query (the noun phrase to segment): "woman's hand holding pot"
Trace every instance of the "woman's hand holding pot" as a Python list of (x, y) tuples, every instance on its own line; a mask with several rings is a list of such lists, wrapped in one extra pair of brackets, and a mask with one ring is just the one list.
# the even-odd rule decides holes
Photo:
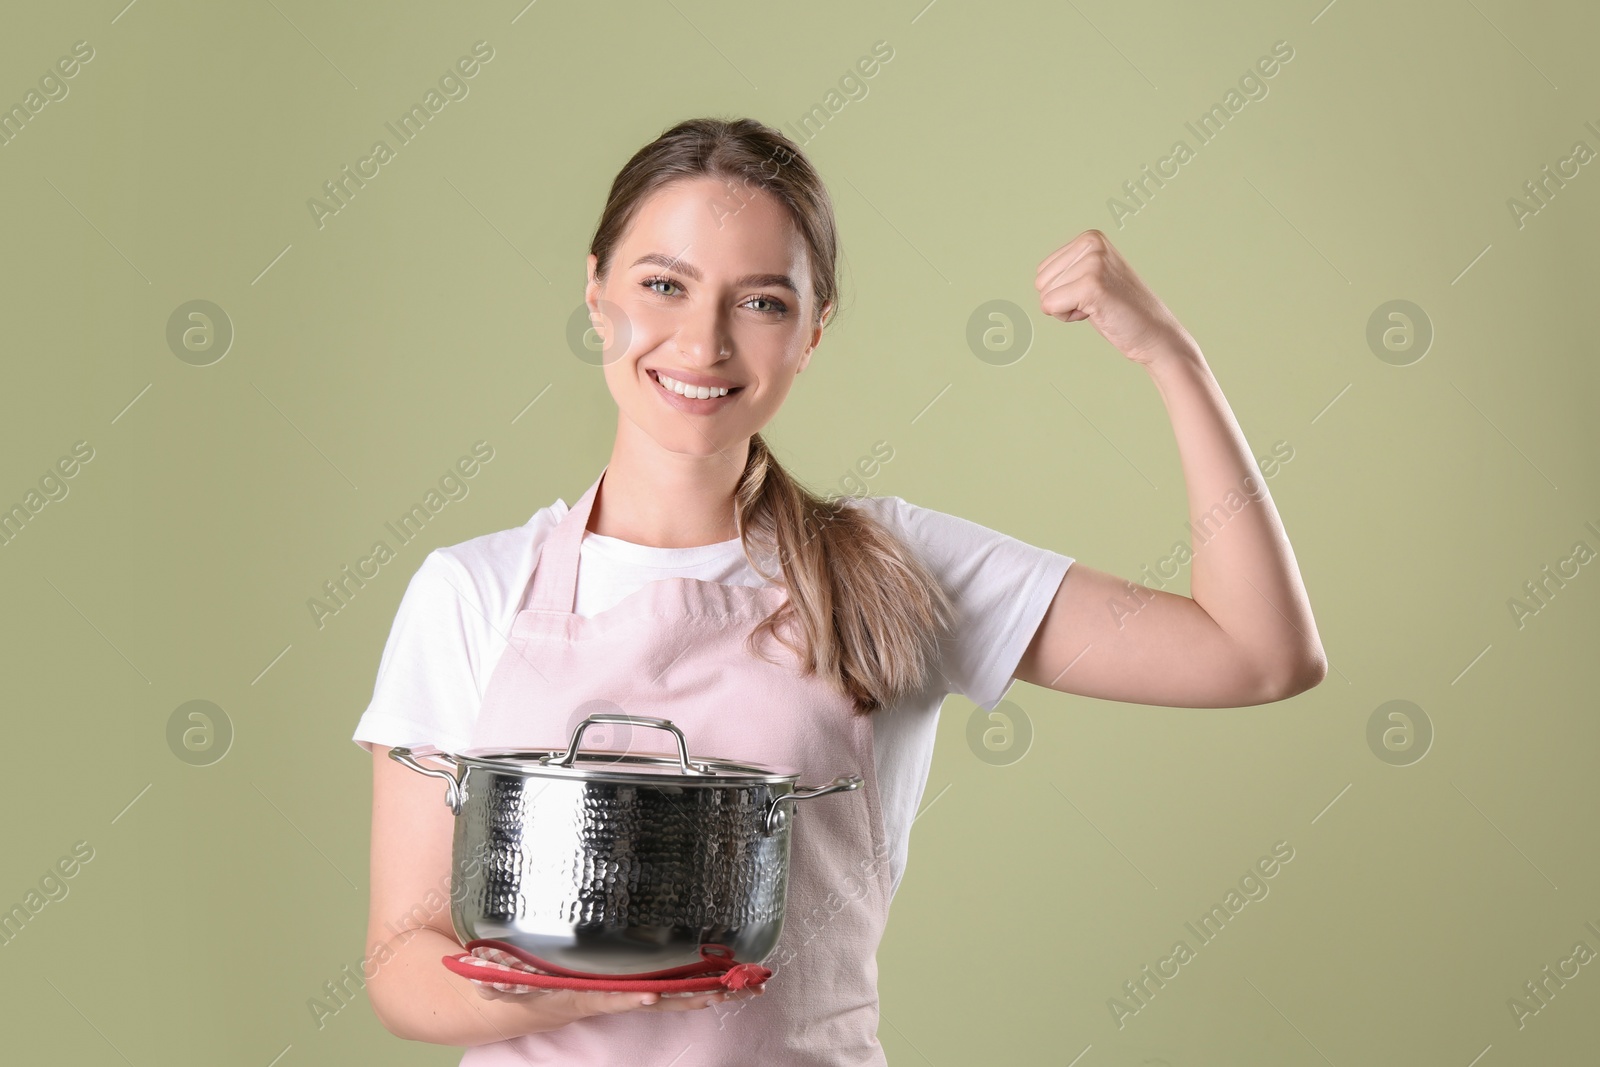
[(564, 1023), (595, 1015), (617, 1014), (632, 1011), (684, 1011), (702, 1009), (717, 1003), (747, 999), (765, 994), (764, 986), (732, 991), (709, 991), (688, 996), (663, 996), (658, 993), (589, 991), (553, 989), (537, 989), (527, 993), (504, 992), (474, 981), (474, 988), (480, 998), (495, 1000), (523, 1000), (537, 1003), (541, 1012), (559, 1016)]

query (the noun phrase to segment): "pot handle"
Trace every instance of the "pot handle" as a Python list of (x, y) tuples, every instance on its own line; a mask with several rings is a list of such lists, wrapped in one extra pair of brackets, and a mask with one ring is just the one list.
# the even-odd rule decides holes
[(688, 754), (686, 740), (681, 730), (669, 720), (657, 717), (639, 716), (620, 713), (596, 713), (589, 716), (577, 724), (566, 752), (558, 757), (554, 755), (541, 757), (540, 762), (552, 766), (570, 767), (576, 758), (582, 733), (591, 725), (610, 724), (638, 726), (665, 730), (673, 734), (676, 740), (681, 772), (686, 775), (706, 775), (711, 773), (701, 767), (691, 765)]
[(428, 750), (419, 752), (410, 747), (392, 747), (389, 752), (390, 758), (421, 774), (442, 779), (448, 783), (446, 802), (454, 815), (459, 816), (462, 810), (463, 800), (463, 793), (460, 782), (454, 773), (426, 766), (418, 762), (416, 757), (440, 759), (448, 762), (455, 766), (459, 766), (448, 753), (441, 752), (429, 746), (423, 746)]
[(841, 791), (853, 790), (864, 784), (861, 776), (852, 774), (838, 777), (830, 784), (818, 787), (798, 787), (792, 792), (776, 797), (769, 806), (765, 826), (766, 832), (770, 834), (781, 828), (790, 816), (781, 806), (785, 801), (806, 800)]

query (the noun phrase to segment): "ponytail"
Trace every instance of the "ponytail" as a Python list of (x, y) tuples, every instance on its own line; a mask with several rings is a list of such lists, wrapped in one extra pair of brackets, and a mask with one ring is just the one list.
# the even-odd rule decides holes
[[(895, 705), (924, 686), (935, 668), (939, 640), (950, 626), (954, 609), (935, 578), (882, 523), (842, 498), (824, 499), (806, 490), (781, 467), (758, 432), (751, 437), (748, 461), (735, 491), (736, 516), (747, 559), (758, 569), (756, 546), (776, 553), (782, 575), (765, 575), (787, 587), (787, 603), (756, 626), (750, 637), (752, 652), (763, 634), (770, 634), (799, 655), (804, 673), (824, 676), (853, 701), (859, 715)], [(788, 623), (798, 624), (804, 643), (793, 642), (779, 631)]]

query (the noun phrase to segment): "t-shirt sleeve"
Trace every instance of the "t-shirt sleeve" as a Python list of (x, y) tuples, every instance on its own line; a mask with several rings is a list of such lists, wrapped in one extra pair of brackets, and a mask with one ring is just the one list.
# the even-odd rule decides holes
[(911, 504), (898, 497), (886, 497), (877, 511), (939, 580), (955, 607), (955, 623), (942, 643), (938, 666), (946, 692), (960, 693), (986, 710), (993, 710), (1010, 687), (1017, 666), (1049, 608), (1074, 557), (1024, 541), (960, 517)]
[(484, 625), (481, 613), (463, 599), (473, 593), (466, 569), (446, 554), (434, 550), (423, 560), (404, 593), (381, 657), (371, 701), (358, 723), (352, 740), (369, 752), (375, 747), (411, 746), (429, 743), (446, 750), (465, 748), (480, 700), (470, 655), (469, 627)]

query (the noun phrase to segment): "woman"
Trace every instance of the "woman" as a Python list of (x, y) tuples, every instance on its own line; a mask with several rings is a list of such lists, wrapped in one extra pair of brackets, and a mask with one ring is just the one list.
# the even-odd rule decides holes
[[(830, 201), (817, 174), (793, 142), (758, 122), (699, 119), (678, 124), (639, 151), (617, 175), (590, 249), (586, 302), (605, 339), (604, 375), (619, 412), (611, 460), (572, 508), (559, 499), (523, 526), (431, 552), (408, 587), (381, 663), (375, 695), (354, 736), (374, 757), (370, 946), (386, 951), (367, 988), (377, 1015), (397, 1036), (470, 1047), (462, 1063), (879, 1064), (875, 953), (904, 864), (910, 823), (926, 780), (939, 704), (956, 691), (992, 710), (1014, 677), (1063, 692), (1155, 705), (1228, 708), (1285, 699), (1320, 682), (1326, 664), (1293, 553), (1238, 427), (1195, 342), (1097, 230), (1086, 231), (1044, 260), (1035, 279), (1043, 312), (1067, 322), (1084, 319), (1152, 376), (1171, 414), (1195, 519), (1250, 493), (1193, 561), (1192, 599), (1136, 585), (965, 520), (887, 497), (819, 499), (787, 476), (759, 435), (809, 361), (836, 306), (836, 239)], [(585, 703), (674, 720), (700, 754), (797, 767), (806, 783), (859, 772), (863, 788), (806, 803), (791, 840), (788, 918), (761, 991), (688, 997), (588, 992), (500, 993), (446, 971), (439, 958), (459, 950), (440, 885), (449, 886), (452, 818), (434, 783), (387, 759), (389, 746), (561, 748)]]

